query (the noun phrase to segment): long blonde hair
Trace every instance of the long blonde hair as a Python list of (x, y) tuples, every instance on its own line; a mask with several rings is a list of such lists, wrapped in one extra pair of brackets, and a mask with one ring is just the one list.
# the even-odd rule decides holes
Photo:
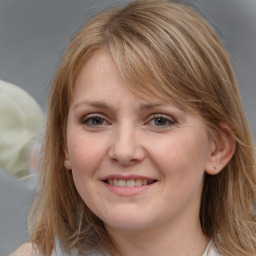
[(254, 207), (256, 200), (255, 155), (253, 141), (240, 98), (235, 77), (228, 57), (220, 41), (208, 23), (188, 7), (170, 1), (160, 0), (136, 1), (123, 8), (107, 10), (93, 18), (74, 37), (60, 63), (52, 83), (49, 100), (46, 131), (43, 149), (41, 191), (32, 210), (32, 231), (31, 240), (46, 256), (51, 255), (57, 237), (68, 252), (75, 248), (82, 252), (103, 244), (113, 256), (119, 253), (100, 220), (96, 217), (84, 203), (76, 190), (71, 173), (64, 168), (64, 150), (66, 146), (66, 123), (74, 82), (83, 64), (98, 50), (106, 48), (110, 51), (123, 80), (134, 93), (143, 97), (158, 96), (167, 100), (172, 100), (186, 109), (200, 115), (205, 122), (211, 134), (218, 134), (221, 124), (227, 125), (231, 129), (235, 147), (235, 153), (225, 168), (217, 176), (206, 175), (201, 201), (200, 218), (203, 232), (214, 240), (217, 248), (224, 256), (256, 255), (256, 241), (255, 234), (256, 228)]

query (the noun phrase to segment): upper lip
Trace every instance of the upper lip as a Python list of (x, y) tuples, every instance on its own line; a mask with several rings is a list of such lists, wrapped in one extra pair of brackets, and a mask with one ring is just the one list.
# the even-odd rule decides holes
[(117, 179), (128, 180), (135, 179), (133, 180), (142, 179), (146, 179), (147, 181), (151, 181), (156, 180), (156, 179), (144, 176), (136, 175), (124, 175), (116, 174), (118, 175), (112, 174), (114, 175), (109, 175), (104, 177), (101, 179), (102, 181), (110, 179)]

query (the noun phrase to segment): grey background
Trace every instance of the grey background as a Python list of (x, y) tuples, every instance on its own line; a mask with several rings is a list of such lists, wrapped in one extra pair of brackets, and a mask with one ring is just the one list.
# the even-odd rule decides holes
[[(110, 6), (121, 5), (130, 1), (118, 0), (0, 0), (0, 79), (14, 83), (26, 89), (40, 104), (45, 110), (45, 104), (47, 96), (47, 86), (51, 79), (57, 64), (65, 48), (70, 37), (76, 30), (95, 13)], [(217, 31), (221, 37), (230, 55), (238, 81), (246, 112), (247, 112), (254, 134), (256, 134), (256, 114), (254, 110), (256, 106), (254, 98), (256, 94), (256, 52), (255, 48), (256, 42), (256, 0), (194, 0), (194, 4), (198, 5), (202, 11), (215, 25)], [(191, 0), (185, 0), (185, 2), (191, 3)]]
[[(45, 109), (47, 94), (46, 88), (49, 83), (71, 35), (87, 20), (100, 10), (116, 5), (121, 5), (130, 1), (106, 0), (0, 0), (0, 79), (19, 85), (29, 92), (39, 103)], [(256, 103), (255, 99), (256, 93), (256, 11), (256, 0), (195, 0), (194, 2), (211, 21), (214, 25), (230, 55), (238, 81), (245, 109), (255, 137), (256, 135)], [(24, 241), (26, 235), (23, 231), (26, 212), (26, 191), (22, 199), (17, 199), (20, 203), (13, 211), (17, 210), (17, 214), (0, 215), (0, 255), (7, 254)], [(7, 239), (6, 234), (9, 232), (3, 230), (3, 223), (12, 223), (16, 225), (17, 221), (22, 224), (17, 226), (15, 235), (15, 226), (9, 226), (12, 233)], [(12, 195), (6, 194), (1, 200), (14, 200)], [(189, 5), (193, 1), (186, 0)]]

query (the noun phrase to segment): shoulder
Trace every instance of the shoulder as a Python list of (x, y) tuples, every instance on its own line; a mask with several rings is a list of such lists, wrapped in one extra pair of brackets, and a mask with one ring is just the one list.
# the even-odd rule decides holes
[(32, 244), (33, 243), (26, 243), (24, 244), (20, 247), (12, 254), (9, 256), (41, 256), (41, 255), (38, 251)]

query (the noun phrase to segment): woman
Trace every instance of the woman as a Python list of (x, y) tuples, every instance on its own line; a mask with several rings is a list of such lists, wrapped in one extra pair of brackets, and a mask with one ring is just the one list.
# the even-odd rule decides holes
[(42, 174), (42, 189), (32, 211), (32, 231), (29, 243), (22, 246), (14, 255), (63, 255), (67, 253), (74, 255), (105, 255), (177, 255), (206, 256), (256, 255), (255, 224), (255, 163), (253, 142), (241, 102), (236, 82), (228, 57), (219, 40), (207, 22), (190, 9), (182, 5), (167, 1), (148, 1), (136, 1), (123, 8), (105, 11), (94, 18), (74, 37), (61, 62), (55, 76), (50, 93), (46, 132), (43, 151)]

